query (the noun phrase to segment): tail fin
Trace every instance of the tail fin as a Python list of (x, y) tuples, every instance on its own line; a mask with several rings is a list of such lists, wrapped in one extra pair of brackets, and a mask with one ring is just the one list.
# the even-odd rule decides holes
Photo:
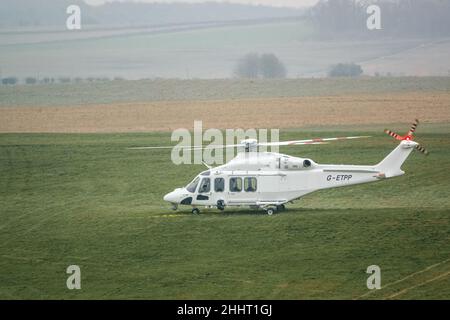
[(379, 171), (384, 174), (387, 178), (402, 175), (405, 173), (401, 169), (402, 165), (410, 154), (419, 143), (409, 140), (403, 140), (395, 149), (378, 164), (374, 167)]

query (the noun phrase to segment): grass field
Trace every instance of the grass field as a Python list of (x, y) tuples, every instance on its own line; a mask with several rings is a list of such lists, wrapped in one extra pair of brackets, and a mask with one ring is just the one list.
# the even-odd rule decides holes
[(331, 96), (380, 94), (439, 93), (450, 93), (450, 77), (368, 77), (366, 78), (348, 78), (288, 79), (258, 80), (240, 79), (190, 80), (161, 79), (157, 80), (117, 81), (90, 83), (77, 83), (45, 85), (0, 86), (0, 107), (23, 107), (72, 106), (100, 104), (131, 103), (137, 103), (159, 101), (198, 101), (279, 98), (293, 97), (291, 98)]
[(381, 77), (377, 78), (339, 79), (253, 80), (186, 80), (118, 81), (90, 84), (0, 86), (0, 133), (100, 133), (172, 131), (178, 128), (192, 128), (194, 120), (203, 120), (203, 129), (210, 128), (299, 128), (313, 130), (329, 130), (338, 126), (360, 126), (377, 125), (379, 129), (394, 123), (405, 123), (404, 130), (412, 119), (417, 118), (426, 124), (450, 123), (450, 77), (409, 77), (401, 78)]
[[(193, 216), (188, 208), (173, 213), (161, 197), (175, 187), (184, 185), (203, 168), (199, 166), (175, 166), (170, 161), (169, 151), (131, 151), (125, 147), (140, 145), (159, 145), (170, 140), (170, 133), (84, 134), (0, 134), (0, 230), (0, 299), (74, 299), (87, 298), (110, 299), (116, 298), (159, 299), (239, 298), (256, 299), (353, 299), (359, 297), (365, 299), (450, 299), (450, 293), (450, 152), (450, 133), (447, 125), (424, 125), (418, 140), (432, 152), (428, 158), (414, 152), (403, 167), (407, 174), (395, 179), (371, 184), (317, 192), (290, 206), (288, 211), (272, 216), (260, 212), (243, 209), (225, 211), (203, 210), (199, 216)], [(354, 163), (369, 164), (377, 162), (395, 146), (395, 142), (382, 133), (356, 131), (374, 136), (368, 140), (343, 142), (322, 146), (306, 146), (280, 150), (289, 154), (310, 157), (320, 163)], [(372, 264), (381, 266), (383, 289), (367, 294), (365, 269)], [(82, 275), (82, 289), (70, 291), (66, 287), (66, 267), (72, 264), (80, 265)], [(286, 130), (281, 133), (281, 139), (306, 138), (313, 134), (297, 130)], [(327, 132), (314, 131), (314, 136), (343, 135), (328, 128)], [(350, 128), (344, 134), (356, 134)]]
[[(381, 127), (395, 123), (404, 123), (408, 117), (417, 117), (425, 124), (450, 123), (450, 94), (439, 92), (417, 93), (416, 92), (376, 95), (353, 95), (313, 97), (247, 99), (200, 101), (169, 101), (78, 106), (46, 107), (22, 107), (0, 108), (0, 132), (15, 133), (100, 133), (172, 131), (181, 128), (193, 128), (194, 121), (201, 120), (204, 129), (211, 128), (225, 129), (230, 128), (314, 128), (341, 125), (377, 125)], [(407, 128), (410, 123), (405, 123), (403, 128)]]

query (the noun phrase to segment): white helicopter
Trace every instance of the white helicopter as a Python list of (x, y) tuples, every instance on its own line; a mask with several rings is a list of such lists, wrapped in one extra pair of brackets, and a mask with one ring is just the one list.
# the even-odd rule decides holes
[[(180, 204), (192, 206), (192, 213), (197, 214), (201, 211), (197, 208), (201, 206), (223, 210), (227, 207), (238, 206), (248, 206), (255, 209), (264, 209), (269, 215), (285, 209), (285, 204), (289, 203), (317, 190), (373, 182), (383, 179), (399, 176), (405, 174), (400, 168), (414, 148), (428, 156), (428, 151), (412, 139), (419, 121), (416, 120), (406, 135), (402, 136), (386, 129), (385, 132), (401, 143), (377, 165), (347, 165), (319, 164), (310, 159), (289, 156), (284, 154), (268, 152), (258, 152), (258, 146), (287, 146), (325, 143), (337, 140), (365, 138), (368, 136), (343, 137), (263, 143), (258, 143), (256, 139), (245, 139), (238, 145), (226, 145), (212, 146), (215, 148), (244, 147), (244, 152), (238, 153), (236, 157), (227, 163), (214, 168), (210, 167), (192, 180), (186, 187), (178, 188), (164, 196), (164, 200), (172, 204), (172, 208), (176, 210)], [(139, 147), (143, 149), (148, 147)]]

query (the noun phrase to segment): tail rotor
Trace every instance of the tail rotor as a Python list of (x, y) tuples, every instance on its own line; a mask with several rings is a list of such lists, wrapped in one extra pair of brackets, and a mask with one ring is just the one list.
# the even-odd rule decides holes
[(383, 131), (392, 137), (397, 140), (403, 140), (403, 137), (392, 131), (387, 129), (386, 129)]
[(429, 156), (429, 153), (424, 147), (419, 144), (415, 146), (415, 149), (427, 156), (428, 154)]
[[(419, 123), (419, 119), (415, 119), (415, 120), (412, 124), (407, 134), (403, 136), (396, 133), (390, 130), (386, 129), (383, 131), (387, 134), (397, 140), (401, 141), (405, 140), (409, 141), (413, 141), (414, 139), (414, 134), (416, 130)], [(429, 153), (422, 145), (418, 144), (415, 147), (416, 150), (422, 153), (427, 156)]]
[(416, 119), (415, 120), (412, 124), (410, 130), (409, 130), (407, 135), (409, 136), (413, 136), (414, 133), (419, 123), (419, 121), (420, 120)]

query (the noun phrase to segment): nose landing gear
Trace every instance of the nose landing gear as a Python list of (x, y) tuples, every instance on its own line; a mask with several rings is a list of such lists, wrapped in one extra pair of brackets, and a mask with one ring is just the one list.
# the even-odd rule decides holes
[(191, 212), (193, 213), (191, 214), (196, 214), (196, 215), (200, 213), (200, 210), (197, 208), (193, 208)]

